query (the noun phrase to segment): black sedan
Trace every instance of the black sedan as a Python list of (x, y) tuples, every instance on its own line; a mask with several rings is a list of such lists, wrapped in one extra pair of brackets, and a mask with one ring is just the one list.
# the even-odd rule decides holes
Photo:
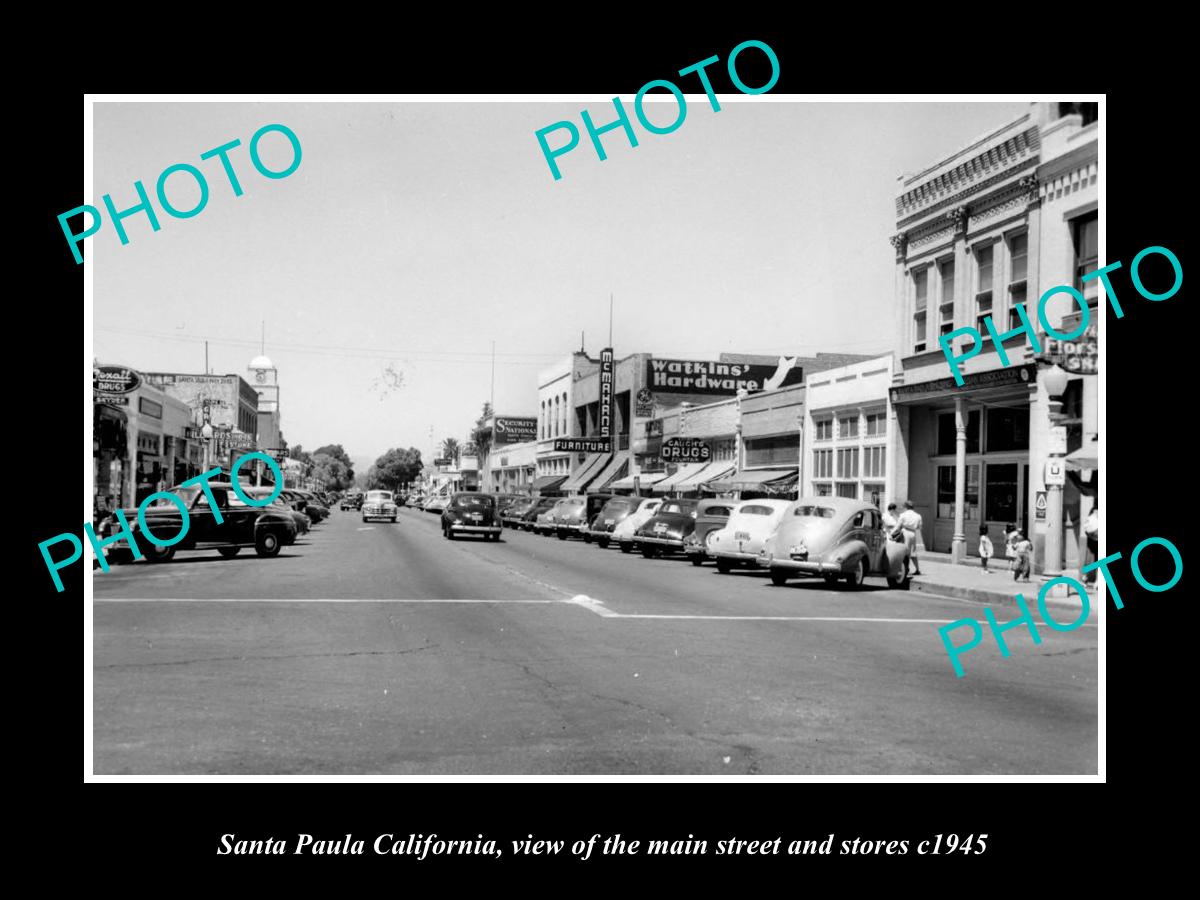
[(697, 500), (664, 500), (657, 512), (635, 532), (635, 539), (640, 545), (642, 555), (648, 559), (668, 553), (684, 552), (686, 539), (691, 535), (695, 527)]

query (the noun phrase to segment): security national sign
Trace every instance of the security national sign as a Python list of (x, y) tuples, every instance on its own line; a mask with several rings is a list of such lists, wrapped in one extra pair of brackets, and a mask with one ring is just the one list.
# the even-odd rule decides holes
[(537, 417), (497, 417), (494, 422), (493, 435), (493, 444), (497, 446), (531, 441), (537, 439)]
[(709, 444), (698, 439), (684, 438), (672, 438), (663, 443), (660, 452), (660, 457), (663, 462), (708, 462), (711, 457), (711, 448)]

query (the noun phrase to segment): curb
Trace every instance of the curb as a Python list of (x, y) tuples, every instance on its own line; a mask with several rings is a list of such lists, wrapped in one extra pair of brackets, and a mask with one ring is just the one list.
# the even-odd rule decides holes
[[(914, 578), (910, 582), (910, 591), (933, 594), (990, 606), (1016, 606), (1016, 594), (1022, 594), (1031, 608), (1036, 605), (1039, 586), (1036, 582), (1031, 584), (1014, 583), (1014, 591), (1006, 592), (948, 584)], [(1077, 610), (1081, 608), (1080, 602), (1075, 597), (1062, 597), (1051, 594), (1046, 597), (1046, 605), (1070, 608)]]

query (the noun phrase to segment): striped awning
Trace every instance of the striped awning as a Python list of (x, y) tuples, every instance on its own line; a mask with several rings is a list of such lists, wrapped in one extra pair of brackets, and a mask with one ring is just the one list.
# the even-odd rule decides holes
[(798, 471), (795, 467), (786, 469), (768, 469), (742, 470), (723, 478), (711, 481), (707, 485), (708, 489), (717, 492), (740, 491), (755, 490), (769, 493), (790, 491), (798, 481)]
[(681, 489), (677, 486), (690, 477), (699, 473), (706, 465), (705, 463), (685, 463), (679, 465), (675, 473), (653, 485), (653, 493), (667, 493)]
[(635, 489), (634, 478), (640, 479), (640, 485), (644, 489), (667, 477), (666, 472), (643, 472), (636, 475), (632, 475), (622, 478), (608, 486), (611, 490), (631, 490)]
[(596, 453), (589, 454), (582, 465), (570, 476), (562, 487), (563, 491), (569, 494), (582, 493), (590, 482), (596, 477), (609, 459), (611, 454)]
[(612, 487), (612, 483), (624, 477), (628, 471), (629, 461), (628, 456), (615, 456), (592, 483), (592, 491), (603, 491)]
[(531, 486), (534, 491), (544, 492), (543, 491), (557, 490), (562, 483), (566, 480), (566, 476), (544, 475), (537, 478)]
[(682, 491), (698, 490), (709, 482), (724, 478), (732, 473), (735, 467), (732, 460), (714, 461), (706, 464), (698, 471), (677, 484), (675, 490)]

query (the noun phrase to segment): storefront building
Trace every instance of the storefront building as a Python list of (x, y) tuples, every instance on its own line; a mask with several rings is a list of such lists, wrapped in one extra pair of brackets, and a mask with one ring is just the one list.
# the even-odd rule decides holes
[(580, 350), (539, 373), (538, 390), (538, 447), (536, 453), (537, 476), (532, 489), (537, 493), (545, 494), (561, 493), (561, 487), (574, 470), (575, 454), (553, 448), (556, 440), (582, 436), (572, 430), (576, 418), (572, 415), (574, 388), (579, 379), (599, 371), (599, 362)]
[(805, 450), (801, 493), (817, 496), (836, 496), (865, 500), (883, 511), (894, 496), (892, 469), (889, 465), (891, 436), (894, 432), (889, 394), (893, 373), (893, 358), (890, 354), (811, 375), (806, 380), (806, 405), (803, 431)]
[(535, 440), (521, 443), (505, 444), (492, 448), (489, 459), (490, 469), (490, 484), (489, 491), (500, 493), (531, 495), (536, 477), (538, 444)]
[(200, 473), (202, 462), (199, 445), (189, 432), (190, 412), (186, 405), (155, 387), (144, 374), (125, 366), (97, 364), (93, 372), (93, 498), (95, 511), (134, 507), (152, 493), (167, 488)]
[[(903, 179), (896, 202), (897, 232), (892, 239), (896, 259), (897, 369), (890, 394), (895, 416), (894, 453), (895, 497), (910, 499), (923, 518), (925, 546), (959, 560), (976, 553), (981, 525), (986, 527), (994, 545), (1002, 548), (1004, 528), (1013, 523), (1029, 534), (1035, 546), (1035, 569), (1042, 570), (1047, 529), (1044, 468), (1061, 398), (1051, 399), (1044, 375), (1051, 366), (1035, 354), (1025, 333), (1003, 336), (1021, 325), (1016, 308), (1023, 303), (1037, 331), (1037, 301), (1044, 289), (1075, 281), (1075, 273), (1088, 267), (1088, 214), (1095, 211), (1095, 167), (1086, 145), (1094, 142), (1094, 125), (1083, 125), (1083, 115), (1053, 103), (1037, 103), (1025, 114), (920, 173)], [(981, 353), (961, 363), (965, 383), (958, 387), (937, 339), (967, 325), (978, 328), (984, 337)], [(1043, 138), (1071, 145), (1071, 163), (1047, 163)], [(1045, 179), (1057, 171), (1074, 187), (1064, 204)], [(982, 323), (988, 315), (996, 325), (1008, 363), (1004, 361)], [(1047, 320), (1058, 328), (1070, 301), (1047, 305)], [(971, 336), (954, 338), (954, 353), (961, 354), (972, 345)]]

